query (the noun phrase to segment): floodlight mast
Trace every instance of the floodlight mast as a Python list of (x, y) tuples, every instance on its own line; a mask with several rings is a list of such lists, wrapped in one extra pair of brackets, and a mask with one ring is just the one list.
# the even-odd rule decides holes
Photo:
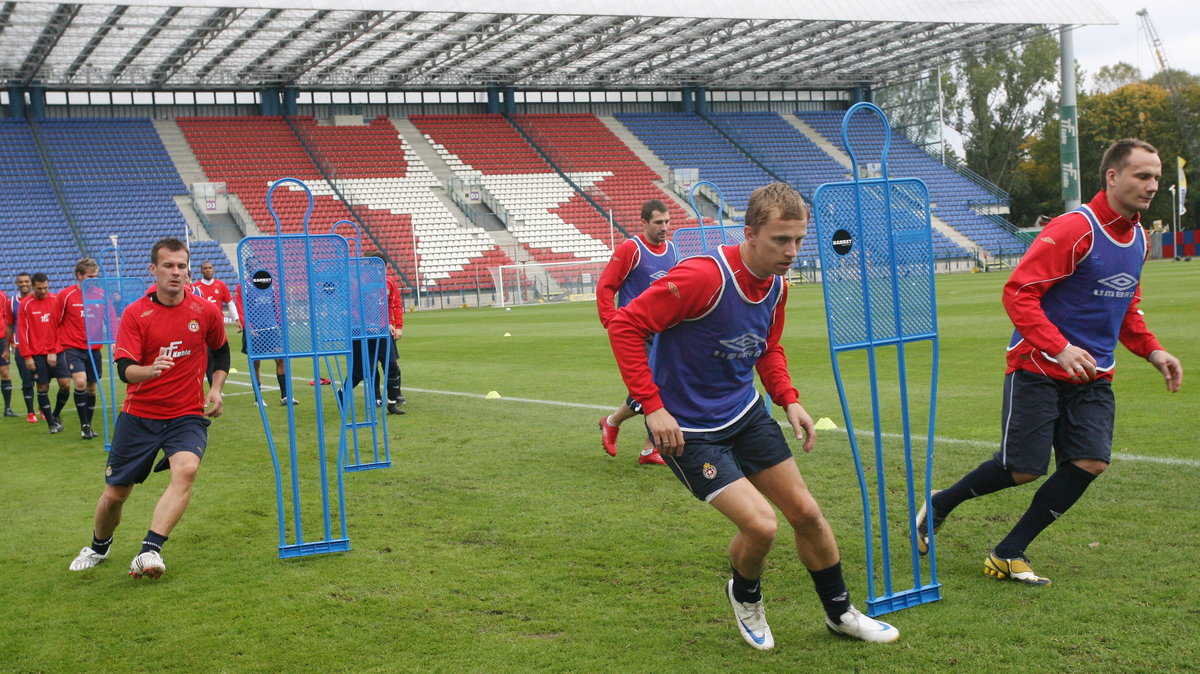
[(1184, 105), (1181, 86), (1169, 64), (1164, 45), (1150, 17), (1147, 9), (1143, 8), (1136, 13), (1140, 20), (1152, 53), (1162, 77), (1164, 84), (1170, 95), (1177, 123), (1178, 130), (1190, 157), (1200, 157), (1200, 141), (1197, 137), (1191, 115)]

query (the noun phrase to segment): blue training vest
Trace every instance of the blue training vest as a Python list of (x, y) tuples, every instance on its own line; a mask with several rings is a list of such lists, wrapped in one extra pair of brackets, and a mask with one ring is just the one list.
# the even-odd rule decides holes
[[(1084, 205), (1077, 210), (1088, 220), (1093, 233), (1092, 246), (1072, 275), (1053, 286), (1041, 299), (1041, 306), (1046, 315), (1071, 344), (1084, 349), (1096, 359), (1098, 371), (1110, 371), (1115, 363), (1115, 348), (1118, 342), (1121, 325), (1138, 286), (1146, 252), (1145, 232), (1140, 225), (1134, 227), (1132, 240), (1124, 245), (1110, 238), (1088, 206)], [(1015, 347), (1023, 338), (1015, 329), (1008, 349)], [(1055, 354), (1046, 354), (1048, 359)]]
[(775, 309), (782, 296), (783, 277), (773, 276), (770, 289), (762, 300), (753, 303), (743, 295), (722, 253), (716, 249), (701, 255), (716, 261), (722, 276), (722, 285), (716, 305), (706, 315), (681, 322), (659, 334), (654, 347), (653, 375), (665, 407), (676, 419), (682, 430), (691, 432), (720, 430), (735, 422), (760, 399), (754, 384), (754, 366), (765, 351)]
[(618, 292), (618, 308), (625, 306), (647, 289), (654, 281), (663, 276), (676, 264), (676, 254), (675, 247), (672, 241), (666, 241), (664, 253), (657, 255), (651, 252), (638, 236), (634, 236), (633, 240), (639, 249), (639, 258), (637, 264), (630, 270)]

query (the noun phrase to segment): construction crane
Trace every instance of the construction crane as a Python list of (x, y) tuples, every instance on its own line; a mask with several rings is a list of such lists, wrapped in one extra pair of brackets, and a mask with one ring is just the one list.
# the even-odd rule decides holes
[(1170, 94), (1180, 136), (1190, 157), (1200, 158), (1200, 138), (1197, 138), (1196, 129), (1192, 114), (1186, 107), (1182, 94), (1182, 87), (1174, 71), (1169, 66), (1164, 45), (1150, 17), (1147, 9), (1144, 8), (1135, 13), (1140, 19), (1164, 84)]

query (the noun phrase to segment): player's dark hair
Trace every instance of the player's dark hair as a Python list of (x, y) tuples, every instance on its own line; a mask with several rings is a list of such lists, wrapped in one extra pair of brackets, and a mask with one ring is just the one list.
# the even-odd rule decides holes
[(158, 253), (160, 249), (165, 249), (170, 252), (187, 251), (186, 245), (178, 239), (173, 237), (169, 237), (158, 240), (151, 249), (151, 264), (157, 264), (158, 260)]
[(780, 218), (784, 220), (807, 220), (809, 216), (809, 210), (800, 194), (792, 187), (784, 183), (775, 182), (758, 188), (751, 193), (745, 216), (745, 225), (755, 230), (762, 226), (769, 218), (773, 209), (778, 209)]
[(27, 276), (32, 278), (32, 275), (28, 272), (20, 272), (22, 273), (17, 273), (14, 278), (15, 279), (19, 278), (23, 276)]
[(34, 283), (40, 283), (49, 281), (48, 277), (45, 273), (40, 272), (34, 273), (31, 277), (31, 281)]
[(99, 266), (95, 260), (91, 258), (81, 258), (76, 264), (74, 268), (74, 273), (77, 277), (86, 275), (87, 273), (99, 270)]
[(669, 213), (669, 209), (661, 200), (655, 199), (651, 199), (644, 203), (641, 210), (641, 220), (648, 223), (656, 212)]
[(1158, 154), (1158, 150), (1152, 145), (1147, 142), (1133, 138), (1127, 138), (1115, 142), (1107, 148), (1103, 156), (1099, 171), (1100, 183), (1100, 190), (1105, 191), (1107, 187), (1107, 173), (1111, 168), (1119, 171), (1123, 168), (1134, 149), (1139, 148), (1153, 154)]

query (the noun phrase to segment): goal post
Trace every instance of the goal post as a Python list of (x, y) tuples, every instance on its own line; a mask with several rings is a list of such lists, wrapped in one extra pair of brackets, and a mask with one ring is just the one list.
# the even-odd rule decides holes
[(601, 274), (608, 262), (608, 258), (565, 262), (543, 263), (531, 261), (521, 264), (499, 266), (491, 268), (497, 299), (497, 306), (504, 307), (543, 303), (577, 301), (595, 301), (597, 284)]

